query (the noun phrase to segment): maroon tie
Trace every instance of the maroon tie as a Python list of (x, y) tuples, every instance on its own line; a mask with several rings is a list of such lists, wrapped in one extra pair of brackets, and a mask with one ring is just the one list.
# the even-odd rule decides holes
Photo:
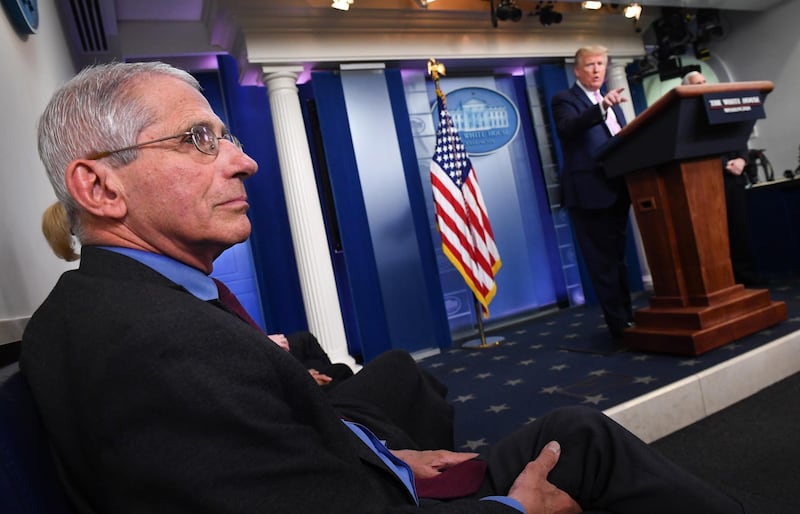
[(439, 499), (452, 499), (466, 496), (476, 493), (479, 489), (483, 481), (488, 466), (486, 462), (481, 460), (469, 460), (444, 470), (440, 475), (426, 479), (415, 478), (415, 483), (418, 496), (422, 498)]
[(249, 314), (233, 293), (224, 283), (217, 279), (212, 277), (217, 287), (220, 301), (230, 311), (255, 328), (263, 332), (261, 328)]

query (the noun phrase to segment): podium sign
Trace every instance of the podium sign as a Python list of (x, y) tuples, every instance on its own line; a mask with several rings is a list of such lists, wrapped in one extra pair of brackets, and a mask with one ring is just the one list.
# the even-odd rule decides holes
[(784, 302), (772, 302), (766, 289), (747, 289), (735, 283), (730, 258), (722, 160), (724, 155), (745, 148), (756, 119), (763, 117), (763, 99), (773, 88), (772, 83), (764, 81), (708, 85), (678, 86), (665, 95), (623, 129), (600, 153), (609, 176), (624, 175), (653, 280), (654, 291), (649, 307), (635, 311), (635, 327), (625, 330), (624, 341), (630, 348), (686, 355), (698, 355), (785, 320), (788, 314)]
[(710, 93), (703, 96), (703, 101), (705, 106), (707, 118), (710, 125), (725, 123), (745, 122), (743, 121), (762, 119), (766, 117), (763, 105), (763, 99), (759, 91), (744, 91), (743, 92), (727, 93)]

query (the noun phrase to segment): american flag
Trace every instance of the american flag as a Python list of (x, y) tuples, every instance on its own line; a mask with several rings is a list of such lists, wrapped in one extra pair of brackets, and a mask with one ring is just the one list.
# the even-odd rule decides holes
[(501, 266), (501, 262), (476, 174), (462, 141), (446, 108), (442, 95), (437, 94), (439, 117), (435, 150), (430, 169), (437, 224), (442, 240), (443, 252), (458, 270), (482, 307), (484, 316), (488, 318), (488, 306), (496, 293), (495, 275)]

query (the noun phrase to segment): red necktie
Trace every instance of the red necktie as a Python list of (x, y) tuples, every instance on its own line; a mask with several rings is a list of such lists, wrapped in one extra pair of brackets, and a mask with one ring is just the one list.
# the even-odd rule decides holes
[(242, 305), (230, 289), (222, 282), (217, 279), (212, 277), (217, 286), (219, 294), (219, 301), (228, 309), (250, 325), (262, 332), (263, 331)]

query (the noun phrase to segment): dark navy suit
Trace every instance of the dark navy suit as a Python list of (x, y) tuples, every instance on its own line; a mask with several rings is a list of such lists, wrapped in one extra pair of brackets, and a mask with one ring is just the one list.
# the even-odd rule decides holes
[(401, 481), (371, 449), (343, 424), (328, 397), (295, 358), (274, 344), (265, 344), (264, 334), (214, 304), (202, 301), (152, 269), (124, 255), (84, 245), (79, 269), (66, 272), (26, 327), (22, 343), (21, 368), (32, 389), (63, 483), (80, 514), (152, 514), (377, 513), (518, 514), (516, 509), (495, 501), (478, 501), (481, 496), (505, 494), (524, 467), (554, 438), (562, 442), (560, 461), (547, 477), (588, 509), (627, 514), (726, 514), (743, 512), (737, 502), (685, 472), (595, 409), (575, 407), (560, 409), (529, 424), (486, 450), (483, 455), (488, 467), (476, 494), (446, 502), (421, 497), (419, 506)]
[[(553, 98), (551, 104), (563, 155), (561, 182), (563, 205), (568, 208), (577, 241), (586, 262), (587, 268), (609, 329), (613, 336), (619, 336), (627, 323), (633, 320), (627, 276), (627, 269), (624, 261), (630, 200), (623, 178), (607, 179), (603, 166), (596, 157), (599, 148), (612, 137), (600, 106), (593, 103), (579, 85), (575, 84), (571, 89), (557, 93)], [(612, 107), (620, 126), (626, 123), (621, 109), (616, 105)]]

